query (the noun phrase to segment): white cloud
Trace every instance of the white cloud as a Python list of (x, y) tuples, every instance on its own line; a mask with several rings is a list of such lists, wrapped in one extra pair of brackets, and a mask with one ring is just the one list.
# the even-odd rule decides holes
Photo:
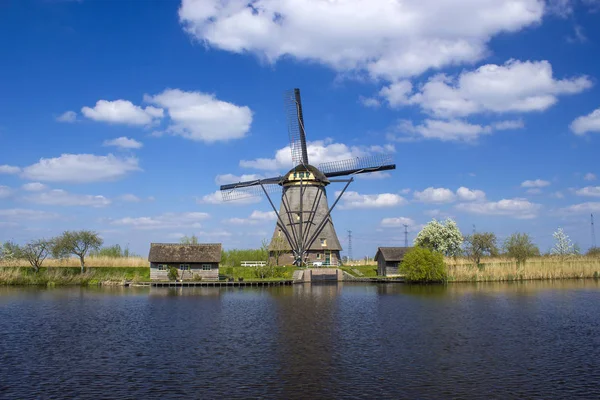
[(26, 220), (30, 221), (35, 220), (52, 219), (60, 217), (58, 214), (54, 213), (37, 210), (25, 209), (0, 209), (0, 218), (11, 220)]
[(104, 196), (98, 195), (83, 195), (70, 193), (64, 190), (59, 189), (55, 189), (47, 192), (38, 193), (25, 197), (25, 200), (33, 203), (45, 205), (58, 206), (79, 206), (102, 207), (112, 204), (110, 200)]
[(90, 154), (63, 154), (59, 157), (53, 158), (41, 158), (39, 162), (24, 168), (22, 175), (26, 179), (50, 182), (85, 183), (103, 181), (112, 181), (123, 177), (130, 172), (140, 171), (137, 158), (132, 157), (124, 158), (116, 157), (111, 154), (104, 156), (98, 156)]
[(260, 202), (262, 199), (260, 195), (245, 197), (241, 198), (230, 201), (224, 201), (220, 189), (214, 192), (204, 196), (200, 199), (195, 200), (199, 204), (219, 204), (240, 205), (251, 204)]
[(456, 194), (459, 200), (464, 201), (480, 201), (484, 200), (486, 195), (483, 191), (479, 190), (472, 190), (468, 188), (464, 187), (460, 187), (457, 191)]
[[(317, 166), (322, 163), (327, 162), (345, 160), (352, 158), (363, 157), (371, 155), (385, 153), (389, 154), (395, 152), (395, 147), (390, 144), (383, 146), (350, 146), (340, 143), (334, 143), (329, 139), (307, 142), (307, 149), (309, 164)], [(293, 166), (290, 146), (286, 146), (276, 151), (274, 158), (260, 158), (252, 160), (241, 160), (239, 165), (244, 168), (250, 168), (262, 170), (277, 171), (291, 169)]]
[(570, 125), (571, 131), (578, 135), (583, 135), (589, 132), (600, 132), (600, 107), (589, 114), (584, 116), (581, 116), (575, 119)]
[(47, 186), (41, 183), (37, 182), (30, 182), (32, 183), (27, 183), (22, 185), (23, 190), (32, 192), (41, 191), (47, 189)]
[(374, 108), (378, 108), (381, 104), (380, 100), (379, 100), (375, 98), (370, 98), (362, 96), (359, 96), (359, 102), (365, 106), (365, 107)]
[(188, 212), (184, 213), (167, 213), (153, 217), (127, 217), (110, 221), (110, 225), (123, 226), (127, 226), (136, 229), (168, 229), (185, 227), (186, 228), (198, 228), (202, 226), (200, 222), (210, 218), (209, 214), (202, 212)]
[(118, 138), (104, 141), (102, 146), (114, 146), (123, 149), (138, 149), (144, 146), (143, 144), (137, 140), (125, 137), (120, 137)]
[(487, 42), (495, 35), (504, 32), (514, 32), (541, 21), (544, 11), (544, 2), (540, 0), (459, 0), (448, 2), (429, 0), (420, 1), (358, 0), (334, 1), (259, 0), (253, 1), (183, 0), (179, 12), (179, 18), (186, 32), (205, 45), (236, 53), (252, 53), (270, 62), (289, 56), (302, 60), (321, 63), (341, 72), (350, 71), (365, 72), (371, 76), (389, 79), (417, 75), (431, 68), (440, 68), (450, 65), (475, 62), (487, 54)]
[(276, 215), (274, 211), (266, 212), (255, 210), (251, 214), (248, 218), (231, 218), (223, 220), (224, 223), (235, 225), (253, 225), (266, 222), (270, 222), (276, 220)]
[(437, 188), (429, 187), (424, 190), (420, 192), (416, 190), (413, 194), (414, 199), (421, 202), (426, 203), (447, 203), (455, 201), (456, 196), (450, 189), (444, 188)]
[(138, 106), (127, 100), (120, 99), (115, 101), (99, 100), (93, 108), (85, 107), (81, 109), (83, 115), (88, 118), (97, 121), (119, 124), (136, 125), (149, 125), (162, 118), (164, 113), (162, 109), (149, 106), (145, 108)]
[(121, 196), (120, 195), (119, 200), (126, 202), (128, 202), (137, 203), (142, 201), (139, 197), (132, 194), (125, 194)]
[(383, 171), (379, 171), (375, 172), (356, 175), (356, 178), (360, 179), (369, 180), (377, 180), (390, 178), (392, 177), (391, 173)]
[(410, 218), (406, 217), (393, 217), (389, 218), (383, 218), (380, 224), (383, 227), (401, 227), (405, 225), (411, 226), (411, 227), (415, 225), (415, 221)]
[(600, 213), (600, 202), (586, 202), (572, 205), (561, 209), (559, 211), (560, 214), (572, 215), (577, 214), (599, 213)]
[[(415, 125), (409, 120), (400, 120), (396, 128), (399, 132), (409, 136), (420, 137), (426, 139), (435, 139), (443, 141), (454, 141), (473, 142), (477, 140), (480, 136), (492, 134), (496, 130), (518, 129), (524, 126), (522, 121), (518, 120), (511, 120), (495, 122), (490, 125), (484, 125), (472, 124), (465, 121), (455, 119), (447, 120), (438, 120), (426, 119), (421, 125)], [(389, 135), (390, 140), (404, 141), (405, 137), (394, 137), (394, 135)]]
[(0, 199), (11, 197), (14, 192), (14, 190), (8, 186), (0, 185)]
[(72, 111), (67, 111), (60, 115), (61, 116), (56, 117), (56, 121), (60, 122), (64, 122), (71, 123), (76, 121), (77, 120), (77, 116), (76, 112)]
[(503, 65), (486, 64), (473, 71), (463, 71), (456, 79), (442, 74), (435, 75), (413, 93), (408, 84), (396, 83), (382, 89), (379, 94), (392, 106), (411, 105), (418, 105), (426, 112), (439, 117), (462, 117), (478, 113), (490, 112), (497, 113), (543, 111), (557, 103), (559, 95), (577, 94), (591, 87), (592, 83), (587, 77), (583, 76), (558, 80), (554, 79), (551, 64), (547, 61), (526, 61), (510, 60)]
[(589, 181), (593, 181), (597, 179), (596, 175), (592, 173), (588, 173), (584, 176), (584, 180)]
[(177, 89), (168, 89), (154, 96), (144, 96), (145, 101), (158, 105), (167, 109), (171, 122), (167, 129), (167, 133), (184, 137), (191, 140), (208, 142), (225, 141), (244, 137), (250, 129), (252, 121), (252, 112), (248, 106), (240, 106), (217, 99), (214, 94), (210, 94), (199, 92), (187, 92)]
[(504, 199), (494, 202), (478, 202), (460, 203), (455, 206), (456, 209), (465, 212), (483, 215), (491, 215), (506, 216), (521, 219), (530, 219), (536, 217), (541, 207), (541, 204), (532, 203), (525, 199), (517, 198), (512, 199)]
[(239, 176), (231, 174), (225, 174), (221, 175), (217, 175), (215, 178), (215, 182), (217, 185), (221, 185), (248, 181), (252, 181), (264, 178), (263, 176), (256, 174), (243, 174)]
[(564, 198), (564, 194), (562, 192), (558, 191), (557, 191), (555, 192), (554, 192), (551, 196), (555, 198), (562, 199)]
[[(392, 193), (370, 194), (359, 194), (358, 192), (350, 191), (346, 191), (342, 197), (341, 202), (340, 209), (372, 208), (379, 208), (399, 206), (405, 204), (406, 200), (402, 196)], [(341, 192), (337, 191), (336, 196)]]
[(577, 195), (591, 197), (600, 197), (600, 186), (590, 186), (579, 189), (575, 192)]
[(539, 188), (533, 188), (526, 190), (526, 193), (534, 195), (537, 195), (542, 193), (542, 190)]
[(540, 180), (542, 179), (537, 179), (535, 180), (527, 180), (521, 183), (521, 187), (526, 188), (540, 188), (545, 187), (550, 185), (550, 181)]
[(19, 167), (7, 165), (0, 165), (0, 174), (16, 174), (20, 172), (21, 170)]

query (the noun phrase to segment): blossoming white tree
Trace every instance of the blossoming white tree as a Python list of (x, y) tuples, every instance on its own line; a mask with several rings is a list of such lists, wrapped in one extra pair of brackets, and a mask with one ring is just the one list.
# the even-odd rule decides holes
[(443, 223), (435, 219), (434, 219), (424, 226), (415, 239), (415, 245), (428, 248), (441, 253), (447, 256), (456, 256), (460, 254), (463, 237), (455, 221), (448, 217)]
[(555, 244), (551, 250), (551, 254), (563, 257), (570, 255), (578, 254), (577, 246), (572, 243), (568, 235), (564, 232), (562, 228), (558, 228), (556, 232), (553, 233)]

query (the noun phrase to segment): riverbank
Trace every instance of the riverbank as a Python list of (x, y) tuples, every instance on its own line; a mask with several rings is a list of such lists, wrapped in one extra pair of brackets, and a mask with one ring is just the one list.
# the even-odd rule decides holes
[(150, 280), (150, 275), (149, 268), (129, 267), (88, 267), (85, 272), (81, 273), (80, 268), (68, 267), (43, 267), (36, 273), (31, 268), (17, 267), (2, 267), (0, 270), (0, 285), (27, 285), (50, 286), (77, 285), (83, 286), (100, 285), (122, 285), (126, 282), (141, 282)]

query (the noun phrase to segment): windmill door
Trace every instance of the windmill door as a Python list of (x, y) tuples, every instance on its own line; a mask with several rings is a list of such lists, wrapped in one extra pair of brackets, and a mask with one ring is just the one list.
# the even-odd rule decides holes
[(326, 250), (325, 253), (325, 265), (330, 265), (331, 263), (331, 255), (329, 250)]

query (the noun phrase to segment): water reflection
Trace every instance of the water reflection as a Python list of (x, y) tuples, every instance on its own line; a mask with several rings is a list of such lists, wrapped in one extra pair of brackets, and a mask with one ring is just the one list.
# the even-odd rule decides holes
[(452, 284), (445, 286), (341, 283), (247, 288), (55, 288), (49, 289), (0, 287), (0, 397), (13, 398), (42, 397), (75, 397), (312, 398), (376, 397), (397, 398), (495, 397), (500, 398), (598, 398), (600, 373), (595, 366), (600, 353), (599, 282), (590, 280), (507, 283)]

